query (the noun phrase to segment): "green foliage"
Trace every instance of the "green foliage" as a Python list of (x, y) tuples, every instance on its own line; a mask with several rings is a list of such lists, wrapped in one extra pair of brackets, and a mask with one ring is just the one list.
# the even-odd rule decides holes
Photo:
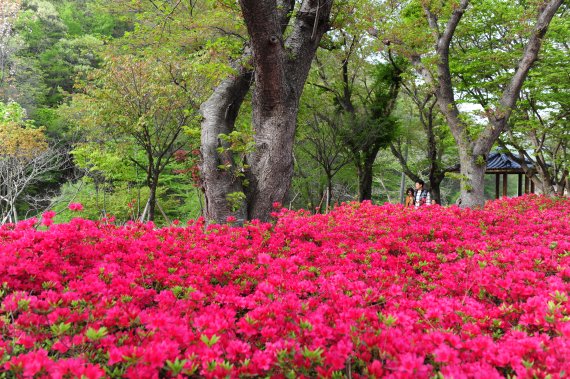
[(34, 122), (28, 119), (26, 111), (21, 105), (15, 102), (11, 102), (5, 103), (0, 101), (0, 123), (14, 123), (22, 127), (34, 127)]
[[(57, 214), (54, 220), (58, 222), (67, 222), (75, 217), (97, 220), (103, 217), (114, 217), (117, 223), (123, 223), (130, 220), (135, 220), (141, 215), (149, 195), (149, 189), (135, 182), (116, 181), (97, 182), (96, 178), (86, 177), (75, 183), (67, 183), (63, 185), (60, 196), (53, 200), (55, 204), (53, 208)], [(170, 220), (165, 220), (160, 212), (157, 216), (156, 222), (160, 225), (166, 224), (175, 219), (185, 220), (198, 218), (201, 214), (201, 208), (198, 190), (190, 185), (178, 175), (165, 175), (157, 192), (159, 203), (166, 213)], [(84, 208), (82, 212), (72, 212), (66, 207), (74, 201), (82, 204)]]
[(113, 143), (112, 141), (104, 143), (84, 143), (78, 144), (72, 152), (75, 164), (80, 168), (87, 170), (88, 176), (92, 174), (95, 176), (99, 174), (107, 180), (132, 181), (136, 181), (140, 182), (144, 181), (145, 175), (133, 162), (128, 159), (129, 156), (135, 154), (142, 157), (141, 153), (133, 148), (133, 142), (128, 140)]
[[(55, 222), (66, 222), (75, 217), (80, 217), (88, 219), (97, 220), (105, 217), (114, 216), (119, 223), (131, 220), (135, 220), (144, 207), (148, 193), (148, 188), (137, 188), (127, 183), (114, 182), (106, 183), (95, 182), (91, 179), (85, 178), (75, 183), (67, 183), (63, 185), (60, 196), (55, 199), (56, 205), (53, 207), (57, 214), (55, 218)], [(84, 208), (80, 213), (70, 211), (67, 207), (70, 202), (77, 202), (82, 204)]]
[(77, 37), (91, 34), (103, 37), (108, 37), (119, 34), (120, 35), (121, 22), (110, 14), (107, 10), (95, 1), (77, 2), (79, 1), (64, 1), (57, 7), (62, 21), (66, 25), (68, 36)]
[(379, 63), (374, 66), (372, 70), (373, 88), (372, 94), (373, 98), (370, 105), (371, 114), (373, 119), (380, 120), (390, 117), (386, 114), (392, 107), (391, 103), (395, 101), (395, 97), (398, 94), (396, 86), (402, 81), (402, 73), (407, 67), (407, 63), (405, 59), (400, 57), (396, 57), (393, 62)]
[(450, 64), (451, 71), (458, 80), (456, 82), (457, 90), (463, 94), (462, 98), (463, 102), (475, 102), (485, 108), (492, 105), (495, 100), (499, 97), (505, 84), (512, 77), (512, 68), (516, 67), (521, 54), (534, 18), (532, 7), (525, 6), (523, 3), (510, 1), (483, 0), (472, 3), (458, 26), (454, 39)]
[(570, 102), (570, 82), (568, 75), (567, 63), (570, 52), (569, 46), (564, 42), (570, 40), (570, 22), (567, 17), (555, 17), (551, 23), (543, 44), (541, 57), (530, 72), (511, 120), (511, 131), (502, 141), (520, 150), (525, 150), (530, 153), (532, 160), (541, 164), (543, 171), (548, 172), (548, 176), (540, 178), (550, 187), (559, 189), (565, 170), (570, 169), (570, 157), (567, 150), (570, 145), (570, 119), (568, 109)]
[(66, 31), (66, 27), (60, 18), (56, 8), (52, 2), (45, 0), (25, 0), (22, 5), (22, 10), (15, 25), (15, 30), (27, 43), (26, 55), (31, 56), (37, 55), (46, 50), (54, 43), (60, 39), (65, 37)]
[(66, 93), (72, 93), (74, 90), (74, 85), (78, 75), (82, 75), (84, 78), (86, 72), (93, 68), (98, 66), (100, 62), (97, 52), (101, 50), (103, 42), (97, 38), (90, 35), (86, 35), (71, 39), (62, 39), (40, 54), (38, 58), (40, 67), (45, 74), (45, 82), (49, 89), (46, 105), (50, 106), (54, 106), (61, 103)]
[(372, 69), (371, 75), (373, 81), (371, 90), (368, 96), (370, 100), (361, 105), (362, 109), (359, 113), (344, 112), (344, 122), (347, 127), (341, 130), (343, 138), (352, 151), (359, 154), (357, 165), (363, 166), (370, 155), (375, 155), (379, 149), (386, 148), (398, 133), (398, 121), (392, 114), (398, 94), (400, 83), (400, 69), (396, 69), (391, 63), (378, 63)]
[(204, 334), (202, 334), (200, 340), (209, 347), (211, 347), (217, 343), (220, 339), (220, 337), (214, 334), (213, 336), (209, 338)]
[(106, 327), (100, 327), (99, 329), (95, 329), (90, 327), (86, 330), (85, 336), (91, 341), (95, 342), (100, 340), (105, 337), (108, 333), (108, 331)]
[(228, 202), (233, 213), (240, 209), (242, 205), (246, 198), (246, 196), (243, 192), (239, 191), (241, 192), (233, 192), (226, 195), (226, 199)]
[(227, 149), (235, 153), (244, 154), (251, 153), (255, 147), (255, 143), (253, 139), (252, 131), (250, 130), (242, 131), (238, 130), (234, 130), (228, 135), (224, 134), (220, 134), (219, 138), (227, 143), (228, 147)]

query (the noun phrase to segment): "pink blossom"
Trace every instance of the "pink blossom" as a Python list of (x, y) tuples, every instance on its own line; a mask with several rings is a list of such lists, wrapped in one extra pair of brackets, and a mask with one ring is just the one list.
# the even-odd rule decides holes
[(84, 209), (82, 204), (80, 203), (70, 203), (68, 207), (70, 211), (82, 211)]
[(41, 224), (47, 227), (50, 227), (53, 223), (53, 217), (55, 217), (56, 213), (53, 211), (47, 211), (42, 214), (42, 217)]

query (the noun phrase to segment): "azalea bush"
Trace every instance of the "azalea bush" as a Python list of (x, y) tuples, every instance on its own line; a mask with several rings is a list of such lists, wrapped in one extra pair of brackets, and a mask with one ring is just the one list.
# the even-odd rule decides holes
[(274, 223), (251, 222), (244, 226), (205, 225), (202, 220), (158, 229), (151, 223), (116, 226), (107, 220), (97, 222), (76, 218), (65, 224), (52, 224), (53, 214), (0, 228), (0, 330), (0, 377), (116, 377), (135, 378), (168, 377), (267, 377), (436, 378), (565, 377), (570, 370), (570, 200), (529, 196), (492, 202), (480, 210), (433, 206), (415, 210), (396, 205), (346, 204), (323, 216), (276, 209)]

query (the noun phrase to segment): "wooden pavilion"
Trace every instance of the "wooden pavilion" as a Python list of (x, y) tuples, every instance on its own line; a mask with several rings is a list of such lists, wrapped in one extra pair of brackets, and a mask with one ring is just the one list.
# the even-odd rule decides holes
[[(535, 188), (534, 184), (525, 173), (520, 161), (511, 157), (507, 154), (499, 152), (491, 152), (488, 156), (485, 174), (495, 174), (495, 198), (504, 197), (508, 196), (508, 175), (517, 174), (518, 176), (517, 196), (535, 192)], [(531, 162), (527, 160), (524, 162), (527, 167), (532, 169), (535, 165)], [(458, 164), (451, 170), (455, 172), (460, 172), (460, 165)], [(523, 175), (524, 177), (524, 193), (523, 190)], [(502, 192), (501, 189), (501, 181), (502, 183)]]
[[(517, 193), (520, 197), (523, 193), (523, 175), (524, 177), (524, 194), (535, 192), (534, 184), (525, 173), (522, 167), (521, 162), (504, 153), (497, 152), (493, 152), (488, 155), (487, 162), (486, 174), (495, 174), (495, 198), (500, 198), (500, 193), (501, 175), (502, 177), (502, 196), (507, 196), (508, 190), (508, 174), (518, 174), (518, 189)], [(533, 163), (529, 161), (524, 161), (525, 165), (531, 168), (533, 167)]]

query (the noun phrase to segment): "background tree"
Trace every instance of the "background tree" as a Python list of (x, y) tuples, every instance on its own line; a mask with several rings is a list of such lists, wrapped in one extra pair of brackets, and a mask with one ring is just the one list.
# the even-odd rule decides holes
[[(549, 37), (544, 41), (543, 58), (538, 61), (521, 92), (521, 98), (512, 119), (508, 133), (500, 139), (501, 146), (511, 147), (504, 150), (509, 154), (514, 147), (514, 156), (532, 162), (532, 164), (522, 164), (527, 176), (533, 180), (536, 186), (542, 193), (549, 194), (556, 193), (562, 195), (567, 187), (569, 166), (570, 112), (570, 81), (567, 63), (570, 52), (570, 22), (566, 16), (553, 19), (549, 28)], [(568, 14), (568, 7), (561, 11)]]
[(59, 169), (63, 162), (63, 156), (54, 148), (49, 146), (43, 129), (34, 127), (33, 123), (25, 120), (25, 111), (16, 103), (0, 103), (0, 224), (8, 222), (19, 222), (18, 201), (27, 190), (49, 172)]
[[(436, 197), (440, 186), (444, 204), (459, 183), (441, 179), (455, 155), (450, 139), (468, 155), (491, 139), (487, 131), (503, 114), (501, 99), (519, 65), (527, 42), (541, 33), (534, 24), (546, 0), (527, 4), (503, 0), (451, 1), (372, 2), (368, 0), (292, 2), (256, 2), (132, 0), (13, 0), (0, 4), (0, 55), (3, 75), (0, 80), (0, 97), (21, 103), (33, 125), (44, 125), (42, 132), (47, 144), (73, 148), (74, 166), (46, 174), (22, 192), (16, 203), (18, 218), (48, 205), (44, 198), (62, 192), (52, 199), (62, 221), (71, 216), (64, 205), (79, 198), (85, 205), (84, 216), (99, 217), (112, 213), (121, 221), (141, 217), (154, 185), (159, 207), (152, 212), (166, 220), (196, 216), (201, 208), (194, 184), (201, 185), (207, 198), (203, 208), (209, 221), (224, 222), (230, 214), (241, 220), (268, 216), (275, 200), (295, 207), (325, 205), (356, 198), (395, 201), (401, 184), (400, 165), (412, 180), (416, 174), (429, 181)], [(524, 149), (536, 170), (527, 172), (542, 192), (561, 191), (567, 181), (567, 28), (566, 6), (562, 4), (542, 42), (543, 54), (520, 89), (521, 97), (511, 111), (502, 141), (515, 155)], [(440, 99), (449, 94), (440, 82), (445, 65), (445, 42), (434, 47), (435, 41), (448, 41), (447, 60), (454, 104), (464, 129), (462, 144), (446, 128), (450, 118), (443, 114)], [(171, 147), (162, 146), (153, 130), (171, 130), (182, 125), (183, 130)], [(393, 56), (412, 58), (423, 77), (396, 60)], [(392, 140), (399, 162), (382, 149)], [(288, 191), (293, 163), (296, 177), (294, 191)], [(187, 115), (170, 108), (186, 102)], [(452, 34), (444, 32), (451, 21), (457, 22)], [(202, 129), (197, 128), (197, 109), (202, 113)], [(196, 175), (195, 163), (202, 157), (200, 176)], [(466, 174), (456, 176), (470, 189)], [(156, 139), (143, 141), (145, 131)], [(155, 112), (166, 112), (169, 117), (155, 117)], [(202, 153), (197, 153), (199, 131)], [(307, 74), (311, 85), (303, 89)], [(318, 56), (309, 71), (313, 54)], [(131, 71), (133, 64), (144, 68)]]
[(2, 87), (8, 74), (8, 61), (12, 52), (13, 46), (11, 46), (10, 42), (12, 38), (13, 30), (13, 26), (21, 6), (21, 1), (12, 0), (14, 1), (5, 1), (0, 4), (0, 87)]
[[(408, 54), (426, 82), (434, 87), (440, 110), (445, 117), (458, 147), (461, 167), (461, 190), (462, 206), (469, 207), (484, 205), (484, 177), (487, 155), (499, 136), (507, 128), (509, 118), (515, 106), (521, 88), (531, 67), (537, 58), (541, 43), (550, 22), (561, 5), (563, 0), (552, 0), (531, 8), (524, 8), (522, 4), (510, 2), (482, 2), (474, 4), (468, 11), (469, 0), (444, 4), (409, 2), (403, 9), (409, 25), (418, 25), (417, 20), (424, 15), (429, 28), (412, 36), (404, 36), (407, 40)], [(460, 111), (456, 94), (465, 94), (483, 102), (484, 115), (489, 122), (485, 125), (475, 126)], [(456, 78), (460, 79), (466, 71), (472, 74), (465, 83), (465, 92), (461, 93)], [(422, 42), (418, 43), (418, 38), (431, 36), (434, 43), (433, 49), (426, 49)], [(478, 69), (474, 71), (469, 62), (476, 62)], [(500, 88), (500, 93), (492, 92), (493, 88)], [(491, 53), (483, 56), (482, 51)], [(486, 61), (494, 63), (485, 66)], [(474, 82), (476, 77), (480, 84)]]
[(310, 0), (302, 3), (295, 13), (290, 33), (284, 38), (280, 14), (294, 12), (295, 1), (289, 1), (281, 4), (268, 0), (261, 1), (241, 0), (240, 5), (250, 40), (253, 57), (255, 84), (252, 96), (252, 123), (254, 134), (255, 147), (247, 160), (250, 167), (248, 174), (249, 183), (246, 196), (249, 219), (267, 220), (272, 210), (272, 204), (276, 202), (282, 203), (290, 186), (293, 170), (293, 161), (292, 156), (299, 100), (315, 53), (322, 37), (329, 27), (329, 17), (331, 12), (333, 1)]
[[(333, 178), (351, 162), (351, 156), (342, 138), (343, 119), (336, 114), (336, 107), (324, 97), (321, 89), (314, 86), (309, 86), (305, 89), (302, 101), (302, 110), (299, 119), (299, 126), (297, 135), (296, 162), (297, 175), (304, 178), (308, 187), (306, 187), (305, 196), (318, 198), (305, 199), (312, 206), (318, 205), (324, 212), (330, 209), (336, 199), (342, 201), (342, 197), (335, 195)], [(320, 172), (309, 171), (312, 164), (316, 165)], [(324, 185), (319, 184), (319, 178), (324, 174)]]
[[(10, 23), (12, 32), (3, 34), (1, 45), (5, 47), (1, 62), (4, 74), (0, 82), (0, 96), (6, 101), (10, 99), (19, 102), (26, 110), (30, 117), (53, 131), (52, 125), (47, 124), (53, 119), (54, 110), (62, 103), (67, 93), (74, 93), (73, 84), (78, 76), (84, 76), (87, 71), (100, 63), (99, 54), (104, 41), (120, 35), (130, 26), (128, 22), (113, 18), (98, 0), (23, 0), (19, 10)], [(19, 4), (19, 1), (10, 0), (1, 4)]]
[(420, 179), (427, 178), (426, 185), (430, 190), (432, 198), (439, 204), (444, 204), (441, 192), (441, 186), (446, 174), (455, 170), (456, 154), (453, 154), (454, 144), (448, 127), (442, 118), (436, 103), (437, 99), (430, 88), (418, 82), (415, 76), (405, 75), (402, 84), (402, 91), (410, 102), (414, 109), (413, 113), (417, 116), (418, 123), (425, 137), (424, 146), (425, 157), (422, 161), (422, 168), (414, 169), (406, 157), (406, 149), (410, 148), (406, 137), (400, 137), (390, 144), (391, 151), (398, 160), (403, 171), (412, 182), (416, 182)]
[(395, 108), (401, 81), (401, 68), (395, 61), (371, 64), (368, 59), (374, 47), (365, 29), (342, 29), (331, 34), (323, 44), (324, 48), (316, 60), (316, 69), (317, 77), (309, 83), (320, 88), (332, 98), (337, 107), (336, 113), (342, 115), (338, 132), (351, 157), (358, 174), (359, 200), (370, 200), (372, 196), (372, 188), (374, 163), (379, 150), (388, 146), (395, 135), (397, 121), (390, 115)]
[(85, 94), (75, 96), (74, 105), (70, 113), (77, 115), (79, 124), (90, 129), (90, 138), (104, 139), (111, 138), (119, 150), (125, 153), (126, 157), (144, 173), (146, 184), (149, 189), (149, 196), (141, 219), (154, 220), (157, 203), (157, 192), (161, 175), (173, 161), (175, 153), (187, 145), (189, 128), (196, 127), (198, 106), (205, 90), (198, 78), (207, 78), (206, 72), (201, 70), (199, 63), (162, 61), (152, 57), (139, 58), (127, 55), (125, 56), (111, 56), (103, 69), (96, 72), (94, 79), (85, 89)]
[[(11, 13), (9, 24), (11, 28), (3, 28), (1, 61), (3, 74), (0, 80), (0, 98), (6, 102), (15, 101), (24, 107), (30, 120), (45, 127), (45, 135), (50, 146), (57, 145), (61, 154), (67, 155), (72, 144), (77, 136), (69, 132), (68, 123), (58, 115), (58, 108), (75, 89), (74, 84), (78, 78), (84, 77), (88, 71), (100, 63), (99, 53), (102, 49), (103, 43), (122, 33), (128, 23), (116, 21), (102, 6), (100, 0), (28, 0), (18, 1), (11, 0), (2, 2), (1, 7), (11, 6), (20, 11)], [(31, 214), (36, 210), (41, 210), (48, 206), (66, 181), (74, 181), (81, 171), (66, 163), (61, 169), (42, 176), (40, 180), (26, 190), (19, 199), (20, 210), (24, 210), (21, 204), (28, 203), (29, 209), (25, 212)], [(121, 18), (128, 19), (128, 15)]]

